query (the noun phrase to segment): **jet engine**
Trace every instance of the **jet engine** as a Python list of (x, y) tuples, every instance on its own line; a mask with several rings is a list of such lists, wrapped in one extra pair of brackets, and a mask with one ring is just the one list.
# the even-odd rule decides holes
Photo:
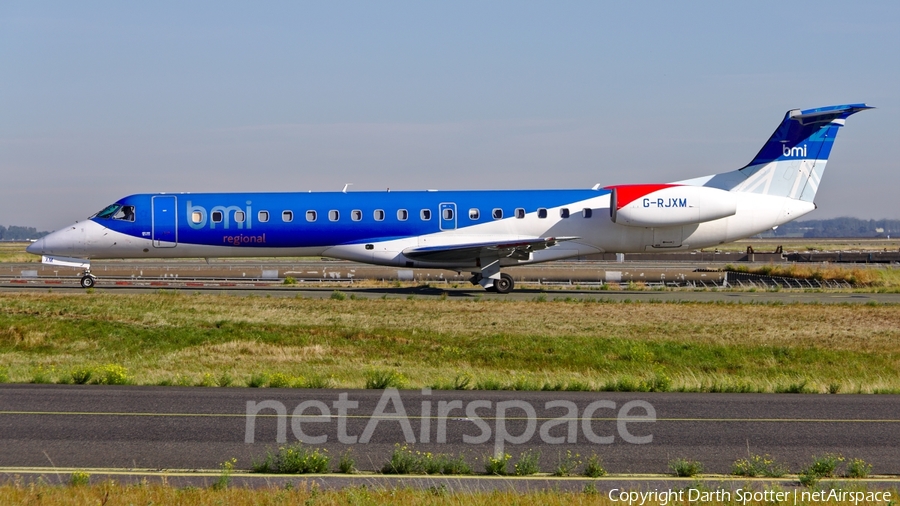
[(611, 187), (610, 215), (612, 222), (623, 225), (637, 227), (661, 227), (685, 225), (710, 221), (734, 215), (737, 209), (736, 196), (730, 192), (714, 188), (695, 186), (661, 184), (659, 185), (624, 185)]

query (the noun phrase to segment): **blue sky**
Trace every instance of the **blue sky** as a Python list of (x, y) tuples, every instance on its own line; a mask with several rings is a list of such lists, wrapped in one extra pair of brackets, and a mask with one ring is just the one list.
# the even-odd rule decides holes
[(584, 187), (601, 184), (665, 182), (740, 168), (754, 156), (788, 109), (864, 101), (879, 108), (850, 118), (838, 139), (816, 201), (820, 208), (807, 218), (846, 216), (899, 219), (900, 170), (894, 150), (900, 136), (900, 3), (896, 2), (374, 2), (5, 2), (0, 7), (0, 223), (54, 229), (83, 218), (127, 194), (154, 191), (281, 191), (338, 190), (351, 181), (353, 190)]

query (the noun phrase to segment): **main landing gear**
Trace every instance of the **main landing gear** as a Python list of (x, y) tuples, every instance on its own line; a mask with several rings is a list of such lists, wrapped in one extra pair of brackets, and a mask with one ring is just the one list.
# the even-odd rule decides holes
[(501, 273), (500, 279), (494, 281), (493, 287), (496, 292), (502, 294), (506, 294), (513, 290), (515, 285), (514, 281), (511, 275), (505, 273)]
[(493, 279), (491, 284), (487, 287), (484, 279), (481, 274), (475, 274), (471, 280), (470, 280), (472, 284), (480, 284), (485, 287), (485, 290), (502, 294), (506, 294), (510, 292), (514, 289), (515, 284), (512, 276), (506, 273), (501, 273), (499, 279)]
[(87, 270), (83, 272), (80, 282), (82, 287), (87, 289), (89, 288), (93, 288), (96, 282), (96, 277), (89, 272), (91, 271)]

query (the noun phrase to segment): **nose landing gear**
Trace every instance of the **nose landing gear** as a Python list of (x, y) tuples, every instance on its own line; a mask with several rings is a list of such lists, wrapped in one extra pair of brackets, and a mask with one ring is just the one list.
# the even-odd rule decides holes
[(80, 282), (81, 286), (86, 289), (94, 287), (96, 281), (96, 277), (91, 274), (89, 270), (83, 272)]

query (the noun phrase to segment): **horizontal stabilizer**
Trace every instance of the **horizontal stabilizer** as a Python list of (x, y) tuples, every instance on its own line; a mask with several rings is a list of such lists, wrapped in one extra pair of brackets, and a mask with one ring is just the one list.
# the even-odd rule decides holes
[(816, 123), (824, 123), (836, 120), (842, 120), (855, 113), (865, 110), (875, 108), (864, 104), (849, 104), (851, 105), (832, 106), (806, 110), (802, 111), (798, 110), (793, 110), (788, 113), (788, 117), (793, 120), (797, 121), (802, 125), (808, 125)]

